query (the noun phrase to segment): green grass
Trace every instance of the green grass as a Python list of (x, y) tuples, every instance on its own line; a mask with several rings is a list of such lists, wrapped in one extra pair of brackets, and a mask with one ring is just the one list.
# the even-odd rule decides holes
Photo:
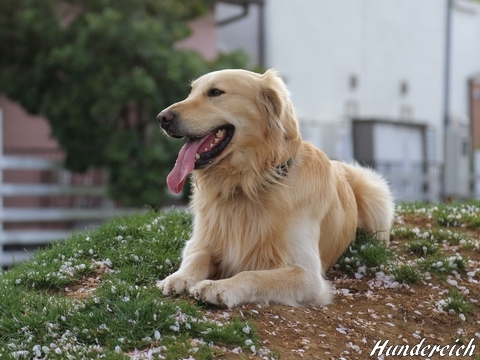
[(420, 229), (416, 228), (413, 228), (409, 226), (400, 226), (392, 229), (391, 234), (391, 240), (397, 238), (407, 239), (409, 240), (418, 238)]
[(473, 310), (471, 305), (466, 301), (461, 293), (458, 290), (454, 289), (449, 291), (445, 299), (440, 301), (438, 305), (443, 310), (449, 312), (453, 314), (471, 314)]
[(398, 226), (392, 230), (392, 238), (400, 238), (404, 240), (421, 240), (425, 242), (435, 243), (433, 242), (441, 243), (445, 242), (451, 245), (456, 245), (471, 241), (469, 237), (463, 233), (459, 231), (453, 230), (450, 228), (446, 229), (440, 227), (420, 230), (418, 227)]
[(457, 227), (464, 224), (467, 226), (472, 228), (480, 226), (480, 202), (477, 200), (473, 200), (468, 202), (460, 203), (444, 204), (437, 206), (439, 207), (432, 212), (434, 218), (440, 226), (449, 227)]
[[(247, 353), (259, 349), (259, 338), (253, 326), (243, 319), (224, 319), (220, 322), (205, 317), (203, 305), (195, 303), (187, 298), (165, 298), (155, 285), (156, 281), (175, 271), (179, 264), (180, 252), (190, 235), (191, 218), (188, 214), (176, 212), (161, 214), (151, 213), (126, 219), (116, 219), (88, 234), (76, 234), (68, 241), (54, 244), (36, 254), (32, 261), (26, 262), (0, 274), (0, 358), (31, 358), (37, 354), (50, 359), (87, 358), (103, 355), (109, 359), (127, 359), (126, 353), (135, 349), (148, 349), (169, 359), (187, 358), (194, 353), (196, 359), (212, 359), (222, 347), (232, 348), (240, 347)], [(76, 298), (67, 295), (65, 288), (75, 286), (82, 278), (97, 274), (103, 279), (90, 297)]]
[(417, 255), (427, 257), (425, 256), (436, 254), (438, 251), (438, 245), (430, 240), (424, 239), (418, 239), (420, 240), (415, 240), (410, 242), (407, 244), (407, 248), (413, 253)]
[(391, 251), (381, 242), (376, 238), (374, 234), (359, 230), (357, 233), (356, 238), (340, 258), (334, 267), (350, 275), (357, 274), (362, 274), (371, 275), (386, 265), (393, 255)]
[(446, 227), (456, 227), (465, 226), (475, 228), (480, 226), (480, 200), (471, 200), (463, 202), (455, 202), (447, 204), (435, 204), (413, 203), (405, 203), (397, 206), (397, 212), (407, 214), (421, 214), (433, 219), (439, 226)]
[(392, 274), (395, 278), (395, 280), (401, 283), (409, 284), (409, 285), (417, 283), (421, 280), (422, 276), (415, 267), (405, 264), (400, 265), (396, 265), (392, 266), (391, 271)]
[(439, 275), (442, 280), (446, 275), (465, 271), (466, 266), (466, 260), (460, 255), (455, 255), (449, 256), (445, 254), (438, 254), (436, 255), (429, 256), (424, 259), (420, 259), (417, 264), (420, 270), (434, 274)]
[[(475, 212), (480, 205), (480, 201), (463, 204), (454, 204), (448, 205), (440, 204), (409, 203), (397, 205), (397, 214), (414, 214), (431, 219), (434, 225), (427, 228), (414, 227), (407, 225), (394, 226), (391, 232), (391, 239), (401, 242), (400, 248), (393, 250), (386, 248), (382, 242), (377, 241), (373, 235), (362, 231), (357, 232), (357, 236), (355, 240), (338, 261), (335, 268), (350, 276), (361, 277), (365, 275), (373, 277), (380, 271), (385, 274), (393, 275), (396, 281), (411, 285), (416, 283), (425, 278), (424, 274), (433, 275), (443, 282), (449, 274), (463, 273), (467, 265), (467, 260), (458, 254), (449, 254), (441, 247), (445, 245), (458, 246), (465, 250), (479, 250), (479, 242), (469, 237), (453, 227), (446, 228), (439, 225), (438, 214), (442, 214), (446, 217), (452, 218), (452, 214), (460, 213), (464, 215), (463, 220), (476, 217)], [(404, 262), (401, 256), (403, 247), (419, 258), (415, 261)], [(469, 222), (470, 226), (475, 222)]]

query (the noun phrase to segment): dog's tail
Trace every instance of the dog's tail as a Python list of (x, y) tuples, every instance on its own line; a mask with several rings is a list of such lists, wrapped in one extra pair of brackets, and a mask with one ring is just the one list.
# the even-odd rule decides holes
[(370, 232), (374, 232), (379, 240), (385, 241), (387, 245), (389, 244), (390, 232), (394, 215), (394, 204), (393, 197), (386, 180), (380, 174), (369, 168), (363, 167), (356, 163), (350, 165), (344, 164), (345, 174), (348, 182), (353, 190), (356, 199), (358, 211), (358, 227), (366, 230)]

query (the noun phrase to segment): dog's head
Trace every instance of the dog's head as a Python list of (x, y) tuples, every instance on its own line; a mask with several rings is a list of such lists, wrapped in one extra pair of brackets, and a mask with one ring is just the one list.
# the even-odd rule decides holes
[(247, 166), (255, 166), (267, 169), (289, 159), (292, 151), (288, 145), (292, 141), (299, 140), (298, 126), (286, 87), (275, 71), (269, 70), (262, 75), (244, 70), (223, 70), (206, 74), (193, 82), (190, 95), (184, 100), (168, 107), (156, 117), (166, 135), (175, 138), (187, 138), (187, 142), (181, 150), (174, 168), (167, 178), (167, 183), (171, 191), (176, 193), (180, 192), (189, 173), (197, 169), (207, 169), (223, 164), (240, 172)]

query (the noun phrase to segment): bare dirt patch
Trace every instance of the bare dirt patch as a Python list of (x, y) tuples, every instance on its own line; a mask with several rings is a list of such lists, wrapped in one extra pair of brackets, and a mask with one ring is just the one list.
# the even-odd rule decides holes
[[(465, 323), (456, 316), (434, 312), (435, 301), (441, 299), (442, 286), (419, 285), (408, 289), (377, 289), (371, 293), (367, 290), (345, 295), (338, 293), (333, 304), (323, 308), (290, 308), (273, 306), (259, 311), (259, 319), (255, 322), (261, 334), (267, 342), (269, 348), (277, 351), (282, 355), (282, 359), (296, 359), (300, 358), (313, 359), (367, 359), (378, 340), (390, 340), (390, 344), (418, 344), (424, 337), (429, 344), (452, 344), (460, 337), (467, 339), (474, 337), (479, 328), (479, 315), (471, 316)], [(358, 290), (360, 280), (354, 280), (350, 283), (342, 283), (342, 289)], [(473, 295), (478, 297), (478, 292)]]
[(101, 275), (95, 273), (86, 277), (74, 285), (66, 288), (64, 290), (67, 295), (74, 298), (81, 299), (89, 297), (95, 290), (101, 282)]
[[(326, 307), (315, 307), (297, 308), (273, 305), (266, 307), (251, 305), (238, 309), (227, 311), (242, 316), (251, 316), (263, 340), (264, 346), (280, 355), (282, 359), (388, 359), (384, 350), (383, 357), (379, 357), (379, 350), (370, 358), (370, 354), (378, 341), (389, 341), (388, 345), (409, 345), (410, 349), (425, 339), (423, 345), (454, 346), (467, 345), (472, 338), (476, 347), (474, 356), (457, 357), (441, 356), (436, 352), (428, 359), (463, 358), (480, 359), (480, 255), (478, 250), (467, 251), (454, 246), (445, 246), (441, 249), (448, 255), (460, 253), (467, 260), (467, 268), (457, 275), (441, 277), (431, 276), (413, 285), (400, 284), (376, 277), (351, 278), (336, 270), (330, 270), (326, 276), (334, 284), (336, 294), (333, 303)], [(463, 294), (465, 300), (472, 308), (472, 312), (464, 317), (457, 312), (443, 311), (440, 304), (452, 288)], [(437, 225), (434, 220), (425, 216), (409, 214), (398, 218), (397, 226), (406, 225), (423, 229), (429, 229)], [(396, 237), (390, 245), (401, 253), (402, 258), (411, 258), (411, 254), (406, 253), (406, 241)], [(460, 228), (455, 231), (463, 231), (474, 239), (479, 239), (478, 229)], [(427, 357), (411, 356), (393, 358), (418, 359)], [(243, 354), (248, 358), (258, 358), (258, 356)]]

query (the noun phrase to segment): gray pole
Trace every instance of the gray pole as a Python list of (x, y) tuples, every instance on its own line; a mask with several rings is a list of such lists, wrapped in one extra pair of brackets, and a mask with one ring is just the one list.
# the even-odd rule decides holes
[(450, 80), (451, 54), (451, 34), (452, 12), (453, 0), (447, 0), (446, 18), (445, 35), (445, 57), (444, 59), (445, 63), (444, 74), (444, 104), (443, 113), (444, 121), (443, 125), (444, 129), (443, 140), (444, 138), (443, 149), (444, 154), (443, 165), (442, 193), (441, 196), (444, 201), (447, 195), (445, 191), (445, 181), (447, 169), (446, 167), (447, 151), (447, 141), (450, 124)]

